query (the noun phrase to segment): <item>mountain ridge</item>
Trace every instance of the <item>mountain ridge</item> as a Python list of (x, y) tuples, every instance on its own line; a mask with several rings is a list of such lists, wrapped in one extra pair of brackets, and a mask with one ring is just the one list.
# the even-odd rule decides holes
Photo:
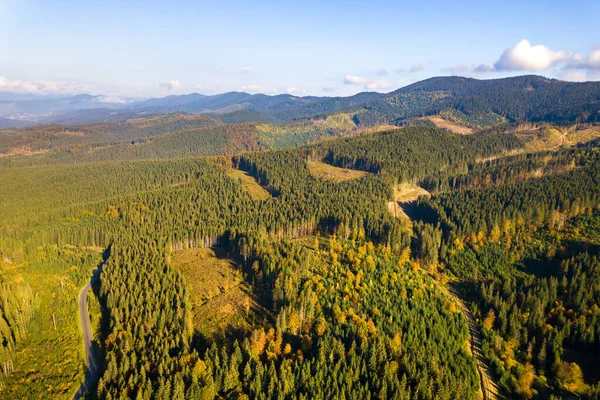
[(358, 124), (401, 124), (407, 119), (446, 112), (474, 126), (486, 114), (494, 120), (499, 121), (504, 119), (508, 121), (595, 122), (600, 120), (600, 82), (568, 82), (536, 75), (525, 75), (515, 77), (483, 80), (456, 76), (439, 76), (416, 82), (387, 93), (363, 92), (344, 97), (296, 96), (288, 94), (268, 95), (233, 91), (214, 95), (195, 93), (169, 96), (125, 103), (105, 102), (106, 96), (82, 94), (76, 96), (27, 100), (0, 101), (0, 118), (4, 118), (3, 128), (11, 127), (10, 120), (16, 121), (13, 127), (49, 123), (60, 123), (73, 125), (123, 120), (153, 114), (166, 114), (182, 112), (191, 114), (210, 113), (226, 114), (250, 109), (258, 119), (283, 122), (320, 116), (338, 112), (354, 113)]

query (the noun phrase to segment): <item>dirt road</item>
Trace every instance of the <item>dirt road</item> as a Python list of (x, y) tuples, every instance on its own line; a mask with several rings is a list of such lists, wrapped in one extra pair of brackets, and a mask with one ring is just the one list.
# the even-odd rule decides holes
[(86, 392), (92, 388), (98, 377), (98, 368), (93, 346), (93, 338), (90, 319), (87, 306), (87, 297), (92, 284), (98, 279), (104, 262), (102, 262), (95, 270), (89, 282), (80, 290), (78, 299), (79, 317), (82, 331), (85, 354), (86, 370), (85, 379), (82, 383), (73, 397), (73, 399), (79, 399), (83, 398)]
[(460, 297), (453, 289), (448, 287), (440, 282), (428, 271), (423, 269), (433, 280), (436, 285), (447, 295), (453, 299), (459, 307), (467, 319), (469, 328), (469, 344), (472, 354), (476, 361), (479, 377), (480, 375), (480, 383), (482, 394), (484, 400), (494, 400), (503, 398), (499, 393), (497, 384), (494, 379), (482, 353), (481, 344), (482, 346), (481, 336), (470, 311), (464, 302)]
[(484, 400), (495, 400), (501, 398), (499, 394), (497, 385), (493, 378), (490, 370), (483, 356), (481, 345), (481, 336), (479, 331), (467, 306), (462, 300), (452, 289), (446, 291), (456, 302), (467, 319), (469, 327), (470, 335), (469, 342), (472, 354), (476, 361), (481, 383), (481, 387)]

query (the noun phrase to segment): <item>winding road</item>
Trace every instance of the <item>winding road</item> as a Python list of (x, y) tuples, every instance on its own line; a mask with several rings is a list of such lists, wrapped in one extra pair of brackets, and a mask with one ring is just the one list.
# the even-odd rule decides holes
[(80, 290), (78, 299), (79, 317), (81, 325), (85, 353), (86, 371), (84, 382), (80, 386), (77, 391), (73, 396), (75, 400), (83, 398), (86, 392), (93, 387), (94, 384), (98, 377), (98, 368), (93, 346), (93, 338), (90, 319), (87, 306), (87, 297), (92, 285), (99, 277), (104, 262), (101, 262), (95, 270), (89, 282)]

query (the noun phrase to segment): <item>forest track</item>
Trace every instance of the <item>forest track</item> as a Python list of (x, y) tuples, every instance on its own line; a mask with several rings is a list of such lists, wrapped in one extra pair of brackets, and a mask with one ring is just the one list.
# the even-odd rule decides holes
[(497, 384), (491, 372), (483, 355), (481, 347), (482, 343), (481, 336), (470, 311), (465, 303), (456, 292), (439, 281), (427, 270), (423, 269), (433, 280), (438, 287), (448, 296), (456, 302), (460, 309), (467, 319), (469, 328), (469, 344), (473, 358), (475, 358), (480, 379), (481, 392), (484, 400), (491, 400), (504, 399), (499, 393)]
[(451, 288), (446, 290), (446, 293), (454, 299), (467, 319), (469, 327), (469, 342), (472, 354), (475, 358), (480, 378), (482, 392), (484, 400), (494, 400), (502, 398), (499, 394), (497, 384), (494, 379), (483, 355), (481, 347), (482, 344), (481, 335), (477, 327), (470, 311), (462, 299)]
[(90, 280), (82, 288), (79, 293), (78, 301), (79, 315), (84, 345), (86, 369), (85, 378), (73, 396), (74, 400), (84, 398), (85, 393), (93, 387), (98, 377), (99, 371), (93, 345), (93, 338), (90, 318), (87, 306), (87, 297), (92, 285), (99, 277), (104, 262), (103, 260), (94, 271)]

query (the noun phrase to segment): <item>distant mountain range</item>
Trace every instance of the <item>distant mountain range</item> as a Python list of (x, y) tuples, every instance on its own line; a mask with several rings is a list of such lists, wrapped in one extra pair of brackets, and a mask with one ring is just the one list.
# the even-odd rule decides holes
[(477, 126), (491, 125), (503, 122), (542, 121), (561, 123), (600, 121), (600, 82), (572, 83), (536, 76), (522, 76), (502, 79), (486, 80), (458, 77), (439, 77), (427, 79), (386, 94), (366, 92), (347, 97), (327, 97), (251, 94), (240, 92), (232, 92), (210, 96), (195, 93), (124, 103), (113, 102), (105, 96), (80, 95), (69, 97), (53, 97), (41, 98), (31, 95), (18, 95), (0, 92), (0, 129), (15, 128), (37, 124), (52, 124), (75, 125), (123, 121), (138, 117), (182, 112), (191, 114), (208, 113), (221, 114), (220, 119), (228, 123), (255, 122), (277, 123), (340, 112), (350, 113), (358, 125), (394, 124), (401, 125), (408, 119), (440, 114), (450, 120), (456, 120), (468, 125)]

